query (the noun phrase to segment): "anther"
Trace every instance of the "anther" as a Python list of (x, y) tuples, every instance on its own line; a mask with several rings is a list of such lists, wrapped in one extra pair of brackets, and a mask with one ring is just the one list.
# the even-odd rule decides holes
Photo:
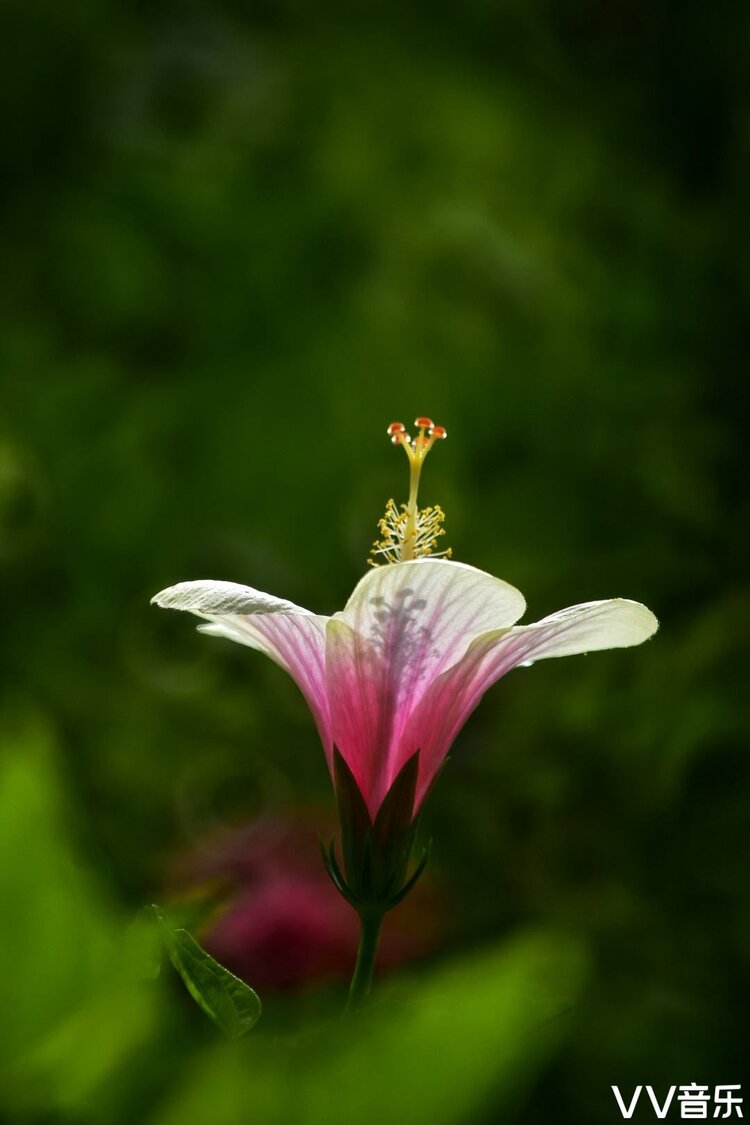
[(422, 416), (415, 418), (414, 425), (421, 429), (427, 429), (432, 431), (434, 427), (434, 424), (430, 418)]
[(432, 429), (432, 437), (438, 440), (447, 438), (447, 431), (444, 427), (440, 426), (434, 426)]
[(389, 436), (393, 437), (396, 433), (404, 433), (406, 427), (400, 422), (392, 422), (388, 427), (386, 432)]

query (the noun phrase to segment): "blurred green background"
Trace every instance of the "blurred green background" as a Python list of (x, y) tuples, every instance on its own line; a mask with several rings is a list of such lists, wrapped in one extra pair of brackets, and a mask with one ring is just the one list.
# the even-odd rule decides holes
[[(363, 1122), (597, 1122), (620, 1120), (609, 1085), (741, 1082), (747, 1068), (750, 907), (748, 900), (748, 533), (746, 325), (750, 278), (742, 243), (750, 159), (745, 101), (750, 23), (746, 6), (630, 0), (342, 6), (337, 12), (302, 3), (8, 3), (3, 6), (0, 543), (3, 606), (0, 837), (2, 848), (2, 1092), (9, 1121), (44, 1123)], [(500, 682), (465, 729), (424, 815), (446, 917), (431, 958), (386, 982), (375, 1010), (340, 1028), (341, 986), (264, 999), (265, 1016), (245, 1040), (227, 1045), (169, 976), (145, 985), (121, 944), (141, 904), (168, 896), (172, 867), (220, 825), (299, 808), (333, 811), (329, 780), (312, 722), (293, 684), (257, 654), (195, 635), (189, 619), (149, 608), (151, 594), (181, 579), (212, 577), (245, 582), (328, 614), (341, 606), (360, 575), (387, 497), (405, 499), (406, 463), (384, 436), (387, 423), (426, 412), (450, 431), (427, 465), (422, 500), (443, 505), (453, 556), (505, 578), (525, 591), (531, 620), (569, 604), (614, 595), (644, 600), (662, 620), (661, 634), (645, 648), (540, 664)]]

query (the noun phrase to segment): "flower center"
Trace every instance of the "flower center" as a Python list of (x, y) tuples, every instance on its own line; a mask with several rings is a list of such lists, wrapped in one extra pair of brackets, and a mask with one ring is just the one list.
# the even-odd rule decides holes
[(374, 566), (420, 558), (434, 553), (438, 556), (450, 556), (451, 550), (433, 552), (437, 539), (445, 533), (443, 528), (444, 514), (439, 505), (420, 509), (417, 502), (420, 477), (423, 463), (434, 443), (447, 437), (446, 428), (434, 424), (430, 418), (420, 416), (414, 421), (419, 433), (412, 439), (401, 422), (392, 422), (386, 431), (393, 444), (403, 446), (408, 458), (410, 467), (409, 501), (398, 508), (392, 498), (387, 503), (385, 513), (379, 523), (380, 539), (373, 544), (369, 563)]

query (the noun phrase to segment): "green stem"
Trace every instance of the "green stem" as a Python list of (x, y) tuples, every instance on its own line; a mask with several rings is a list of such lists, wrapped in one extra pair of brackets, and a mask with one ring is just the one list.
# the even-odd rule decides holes
[(383, 913), (363, 911), (360, 914), (360, 938), (357, 959), (350, 986), (346, 1012), (354, 1011), (367, 997), (371, 988), (383, 917)]

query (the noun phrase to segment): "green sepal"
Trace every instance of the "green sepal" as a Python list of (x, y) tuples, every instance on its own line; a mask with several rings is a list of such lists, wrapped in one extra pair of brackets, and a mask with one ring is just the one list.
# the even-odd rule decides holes
[(327, 847), (321, 839), (320, 843), (324, 866), (331, 880), (338, 891), (355, 909), (359, 909), (359, 902), (347, 883), (339, 866), (335, 851), (335, 841), (331, 840)]
[(431, 840), (424, 851), (422, 857), (415, 870), (407, 881), (396, 894), (387, 904), (387, 910), (391, 910), (402, 901), (413, 888), (421, 876), (428, 862), (431, 850)]
[(416, 829), (416, 822), (413, 818), (419, 763), (419, 751), (416, 751), (401, 769), (387, 793), (376, 815), (372, 833), (373, 839), (372, 856), (374, 885), (380, 893), (386, 894), (400, 885), (405, 877)]
[(170, 926), (162, 910), (153, 904), (150, 909), (156, 921), (166, 951), (172, 964), (182, 979), (190, 994), (199, 1006), (229, 1039), (235, 1039), (245, 1034), (259, 1019), (261, 1012), (261, 1002), (255, 991), (210, 956), (186, 930)]
[(336, 747), (333, 748), (334, 778), (341, 830), (344, 869), (350, 882), (361, 881), (362, 875), (368, 864), (368, 843), (372, 828), (372, 823), (367, 805), (351, 770), (348, 764)]
[(327, 845), (321, 841), (323, 861), (330, 878), (337, 890), (359, 913), (368, 912), (384, 913), (401, 901), (418, 880), (427, 862), (429, 848), (424, 854), (415, 872), (407, 879), (408, 865), (417, 827), (414, 811), (419, 765), (419, 750), (403, 766), (386, 794), (373, 823), (365, 800), (350, 768), (338, 749), (334, 747), (333, 757), (335, 786), (341, 827), (343, 872), (336, 855), (334, 840)]

